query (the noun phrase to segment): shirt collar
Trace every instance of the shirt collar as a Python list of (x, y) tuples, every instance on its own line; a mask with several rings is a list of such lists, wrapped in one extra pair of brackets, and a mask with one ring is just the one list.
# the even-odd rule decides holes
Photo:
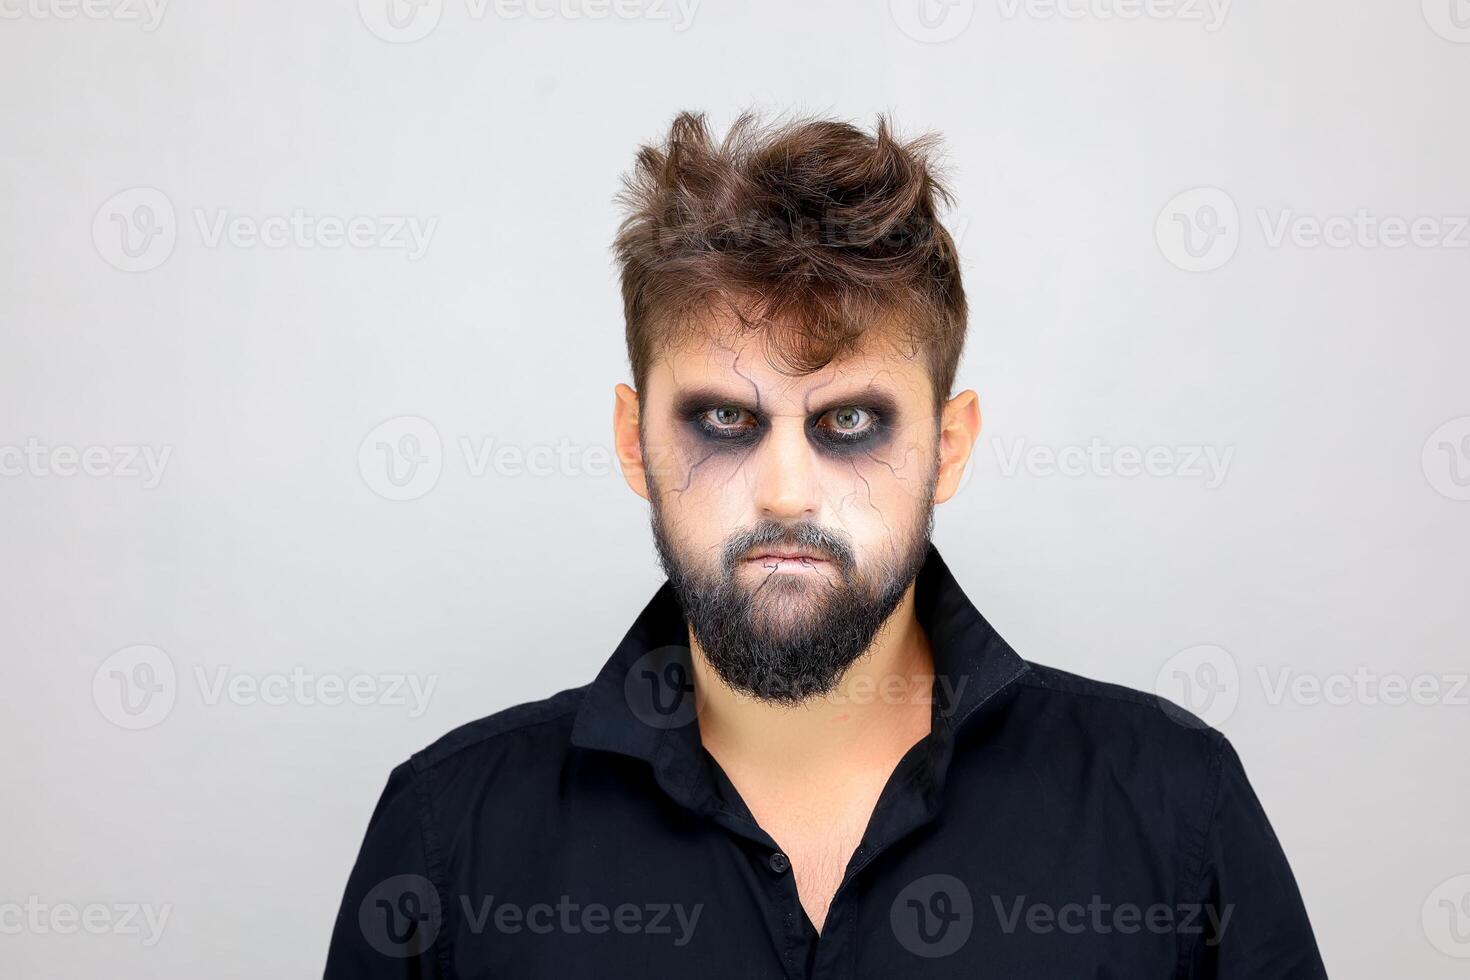
[[(571, 739), (575, 746), (619, 753), (649, 761), (662, 788), (685, 804), (701, 810), (713, 796), (696, 724), (697, 710), (685, 619), (671, 582), (666, 579), (643, 609), (587, 691), (575, 718)], [(931, 642), (936, 672), (933, 735), (944, 748), (934, 756), (946, 765), (955, 734), (1000, 692), (1012, 686), (1029, 667), (973, 606), (931, 541), (915, 583), (915, 615)]]

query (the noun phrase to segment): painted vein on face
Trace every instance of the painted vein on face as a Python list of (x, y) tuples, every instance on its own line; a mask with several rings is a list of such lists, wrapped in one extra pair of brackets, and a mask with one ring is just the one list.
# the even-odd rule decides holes
[[(910, 433), (917, 433), (919, 422), (910, 421), (905, 424), (901, 419), (893, 418), (890, 423), (889, 441), (904, 449), (897, 464), (878, 455), (875, 447), (867, 448), (864, 454), (868, 460), (875, 464), (887, 467), (892, 478), (899, 483), (917, 483), (926, 486), (922, 481), (916, 481), (901, 474), (900, 469), (908, 466), (910, 457), (924, 449), (924, 443), (916, 440), (904, 441)], [(812, 396), (840, 379), (835, 376), (808, 390), (804, 395), (803, 410), (810, 413)], [(894, 371), (890, 367), (874, 375), (867, 385), (869, 390), (879, 388), (878, 380), (886, 376), (893, 385), (901, 384)], [(853, 466), (854, 476), (863, 483), (868, 491), (869, 505), (882, 514), (873, 498), (871, 483)], [(855, 491), (844, 497), (844, 501), (855, 495)]]
[[(861, 494), (870, 508), (883, 513), (874, 493), (873, 479), (905, 485), (910, 494), (921, 493), (926, 484), (921, 474), (905, 472), (929, 445), (923, 430), (926, 419), (906, 419), (897, 391), (905, 391), (905, 379), (890, 367), (871, 374), (841, 371), (803, 391), (801, 415), (806, 438), (820, 459), (850, 472), (841, 481), (850, 491), (829, 487), (829, 500), (840, 492), (842, 508)], [(760, 384), (740, 366), (738, 353), (732, 363), (717, 364), (719, 374), (737, 376), (744, 384), (733, 387), (719, 380), (679, 379), (679, 369), (668, 359), (675, 387), (669, 419), (666, 466), (674, 480), (666, 493), (680, 496), (698, 487), (704, 492), (729, 485), (741, 475), (748, 460), (769, 435), (774, 420), (798, 415), (764, 411), (767, 400)], [(845, 390), (823, 398), (823, 393), (846, 380)], [(748, 388), (748, 395), (735, 389)]]
[[(736, 447), (702, 445), (689, 439), (688, 425), (681, 423), (679, 386), (677, 366), (669, 362), (676, 386), (674, 419), (678, 453), (687, 462), (683, 486), (670, 488), (668, 494), (681, 496), (691, 489), (697, 471), (707, 463), (720, 460), (725, 450)], [(757, 413), (762, 409), (761, 390), (755, 380), (739, 369), (739, 358), (737, 353), (735, 361), (729, 368), (732, 372), (746, 381), (752, 392)], [(743, 458), (736, 470), (743, 466)]]

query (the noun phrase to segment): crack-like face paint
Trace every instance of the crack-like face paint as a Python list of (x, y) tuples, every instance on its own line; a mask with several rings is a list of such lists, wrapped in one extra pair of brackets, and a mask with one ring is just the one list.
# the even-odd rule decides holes
[[(893, 397), (876, 385), (865, 390), (854, 392), (829, 405), (827, 399), (804, 414), (807, 437), (815, 451), (839, 459), (883, 452), (885, 441), (892, 436), (899, 413)], [(772, 419), (764, 417), (759, 404), (716, 388), (682, 392), (673, 411), (710, 449), (742, 451), (755, 447), (771, 431)]]
[(878, 608), (901, 597), (927, 547), (938, 462), (938, 423), (932, 386), (925, 363), (878, 341), (809, 375), (795, 376), (768, 361), (759, 334), (748, 334), (735, 346), (707, 339), (668, 350), (652, 367), (639, 401), (643, 452), (661, 557), (688, 589), (727, 595), (721, 614), (745, 616), (745, 646), (808, 642), (841, 630), (832, 618), (854, 619), (856, 608)]

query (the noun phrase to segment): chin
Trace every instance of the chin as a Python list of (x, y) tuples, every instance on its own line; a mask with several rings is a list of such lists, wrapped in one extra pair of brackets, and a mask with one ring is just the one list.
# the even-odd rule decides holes
[(788, 640), (809, 633), (823, 620), (827, 604), (824, 600), (807, 596), (786, 598), (760, 595), (756, 597), (750, 608), (749, 617), (752, 625), (771, 640), (778, 641)]

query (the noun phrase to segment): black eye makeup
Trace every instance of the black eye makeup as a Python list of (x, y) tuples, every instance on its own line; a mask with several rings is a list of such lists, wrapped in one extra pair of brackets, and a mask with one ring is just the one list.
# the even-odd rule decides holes
[(694, 413), (693, 420), (706, 437), (723, 441), (738, 440), (747, 440), (755, 435), (762, 427), (752, 412), (737, 405), (721, 405)]
[[(833, 401), (809, 413), (805, 427), (809, 438), (819, 449), (836, 454), (871, 450), (882, 444), (891, 431), (896, 412), (893, 402), (881, 392), (868, 391), (849, 396), (850, 401)], [(769, 421), (754, 407), (707, 392), (694, 392), (681, 398), (676, 405), (676, 414), (697, 438), (708, 444), (729, 448), (740, 448), (755, 445), (769, 427)]]
[(834, 444), (845, 446), (868, 442), (880, 434), (886, 423), (885, 416), (875, 408), (858, 405), (846, 405), (828, 410), (810, 423), (809, 427), (816, 437)]

